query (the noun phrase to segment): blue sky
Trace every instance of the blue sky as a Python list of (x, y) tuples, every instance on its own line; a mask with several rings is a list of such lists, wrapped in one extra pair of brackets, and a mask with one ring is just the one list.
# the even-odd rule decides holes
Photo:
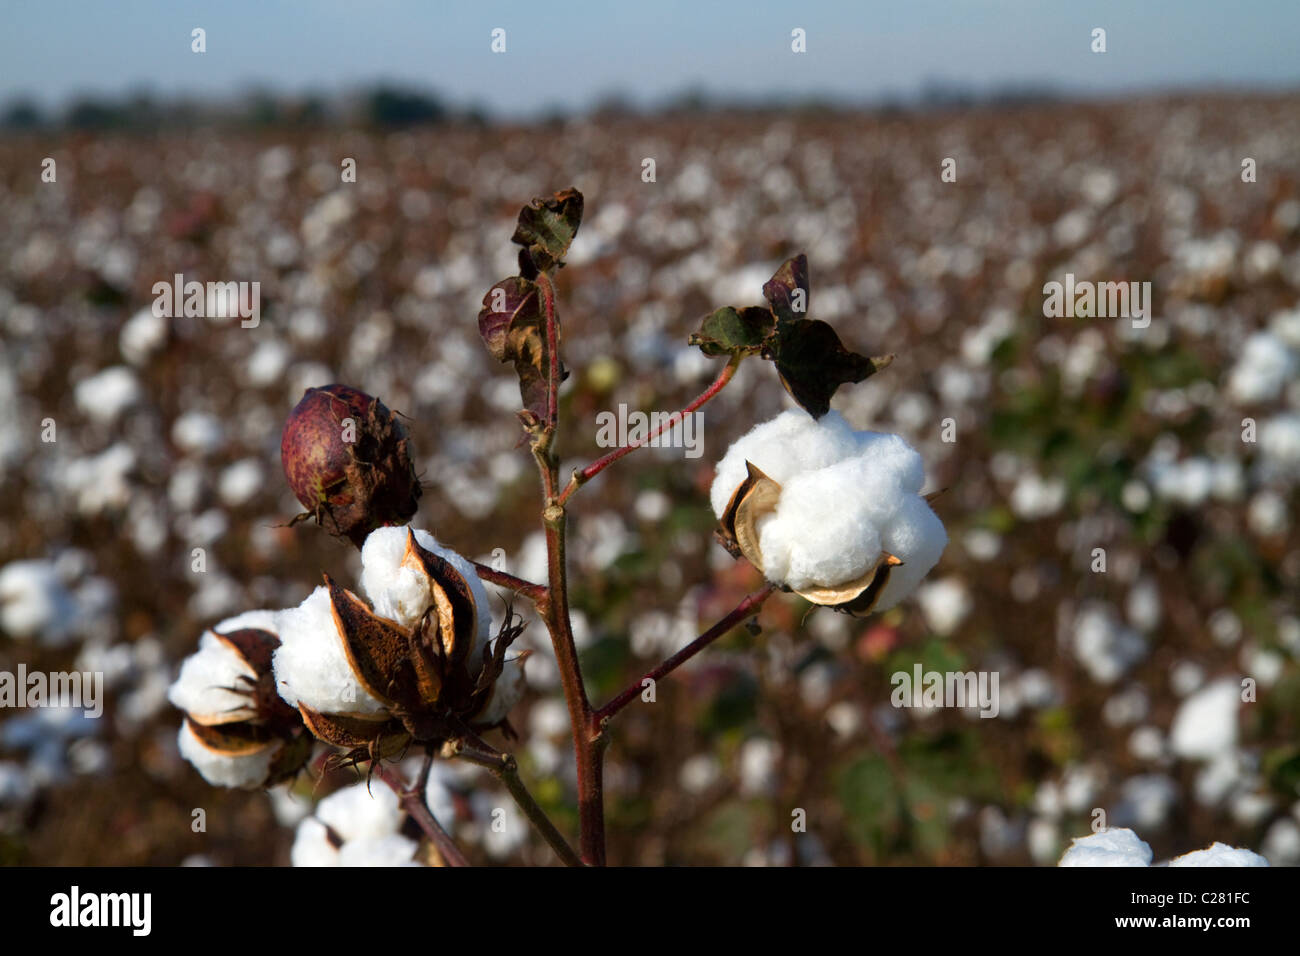
[[(0, 101), (24, 92), (50, 107), (77, 93), (115, 94), (145, 87), (160, 95), (183, 93), (230, 95), (258, 84), (283, 92), (336, 92), (383, 79), (429, 87), (456, 103), (481, 102), (499, 113), (524, 114), (550, 104), (579, 108), (612, 91), (650, 103), (692, 86), (720, 94), (804, 96), (818, 94), (858, 100), (913, 93), (928, 79), (986, 88), (1042, 80), (1064, 90), (1090, 93), (1219, 86), (1271, 88), (1300, 86), (1300, 4), (1292, 0), (945, 0), (888, 0), (783, 0), (555, 0), (548, 4), (510, 0), (325, 0), (293, 3), (276, 0), (71, 2), (67, 0), (8, 0), (0, 14)], [(494, 55), (488, 48), (493, 27), (507, 29), (507, 53)], [(190, 30), (197, 25), (207, 30), (207, 53), (190, 52)], [(790, 53), (790, 30), (806, 29), (808, 53)], [(1091, 29), (1106, 28), (1108, 53), (1089, 51)]]

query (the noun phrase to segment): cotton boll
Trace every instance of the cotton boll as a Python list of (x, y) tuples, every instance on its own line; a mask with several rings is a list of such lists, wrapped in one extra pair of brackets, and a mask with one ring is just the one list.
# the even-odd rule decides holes
[(970, 612), (972, 604), (968, 589), (960, 578), (948, 577), (923, 586), (917, 590), (917, 600), (927, 624), (931, 630), (942, 636), (952, 634)]
[(1239, 404), (1251, 404), (1275, 399), (1287, 383), (1295, 378), (1297, 373), (1296, 357), (1281, 338), (1269, 332), (1257, 332), (1246, 339), (1236, 363), (1229, 374), (1226, 389), (1230, 397)]
[(348, 662), (334, 618), (329, 591), (323, 586), (317, 588), (300, 606), (276, 613), (274, 630), (282, 642), (274, 652), (273, 665), (277, 690), (285, 701), (296, 707), (300, 701), (314, 710), (324, 713), (367, 715), (384, 715), (387, 709), (358, 682)]
[(852, 430), (837, 411), (831, 410), (818, 421), (802, 409), (789, 409), (771, 420), (757, 425), (733, 444), (718, 465), (710, 496), (715, 515), (720, 519), (732, 495), (747, 476), (746, 461), (751, 462), (776, 482), (783, 485), (794, 475), (826, 467), (851, 456), (858, 450), (858, 441)]
[(346, 841), (339, 850), (338, 865), (342, 867), (392, 867), (405, 866), (414, 862), (413, 858), (418, 846), (415, 841), (396, 833), (378, 838)]
[(274, 742), (250, 754), (235, 756), (219, 753), (210, 749), (201, 742), (186, 722), (181, 725), (178, 737), (178, 745), (181, 755), (195, 767), (207, 782), (215, 786), (257, 790), (263, 786), (269, 774), (271, 763), (280, 746)]
[(1170, 747), (1176, 755), (1189, 759), (1210, 759), (1235, 747), (1237, 739), (1237, 713), (1240, 702), (1241, 684), (1234, 678), (1224, 678), (1215, 681), (1191, 695), (1181, 704), (1174, 718), (1170, 731)]
[(388, 786), (369, 787), (364, 783), (358, 783), (339, 790), (321, 800), (316, 808), (315, 817), (328, 826), (345, 842), (369, 839), (378, 839), (397, 833), (405, 816), (397, 796)]
[(1168, 865), (1172, 867), (1266, 867), (1270, 864), (1263, 856), (1242, 848), (1234, 848), (1222, 843), (1215, 842), (1208, 848), (1183, 855), (1170, 860)]
[(1108, 828), (1089, 836), (1075, 839), (1060, 860), (1057, 866), (1066, 867), (1145, 867), (1151, 865), (1152, 851), (1149, 845), (1140, 839), (1133, 830), (1124, 828)]
[(295, 867), (331, 867), (339, 865), (340, 851), (330, 840), (326, 826), (314, 817), (309, 817), (299, 822), (290, 852), (291, 865)]
[(114, 366), (105, 369), (93, 376), (80, 382), (75, 386), (74, 395), (77, 406), (88, 417), (99, 424), (110, 424), (115, 421), (126, 411), (138, 403), (142, 396), (142, 389), (133, 371), (125, 366)]
[[(380, 527), (368, 535), (362, 550), (362, 565), (361, 584), (376, 613), (408, 627), (414, 627), (434, 601), (424, 571), (401, 566), (406, 552), (408, 529), (404, 527)], [(473, 657), (488, 637), (491, 621), (490, 607), (484, 587), (472, 564), (458, 553), (442, 546), (432, 534), (422, 530), (413, 530), (416, 540), (420, 546), (451, 564), (467, 581), (478, 612), (478, 629)]]

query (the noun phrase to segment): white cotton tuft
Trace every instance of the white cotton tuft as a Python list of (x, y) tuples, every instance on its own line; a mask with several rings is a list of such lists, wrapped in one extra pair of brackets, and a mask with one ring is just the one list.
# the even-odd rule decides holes
[[(406, 550), (408, 529), (404, 527), (381, 527), (370, 533), (363, 546), (361, 584), (376, 613), (408, 627), (414, 627), (433, 602), (426, 575), (421, 571), (400, 565)], [(490, 631), (491, 614), (486, 592), (473, 564), (456, 552), (441, 545), (433, 535), (424, 530), (413, 530), (419, 545), (450, 563), (468, 581), (478, 612), (478, 630), (473, 656), (477, 660)]]
[(110, 424), (139, 402), (143, 394), (139, 381), (132, 370), (125, 366), (111, 366), (76, 384), (74, 391), (75, 402), (80, 410), (95, 422), (102, 424)]
[(387, 786), (370, 787), (365, 783), (358, 783), (344, 788), (322, 799), (316, 808), (315, 817), (328, 826), (345, 842), (380, 838), (397, 833), (404, 817), (397, 795)]
[(205, 631), (200, 638), (198, 651), (184, 660), (179, 675), (168, 691), (167, 698), (177, 708), (206, 723), (205, 717), (224, 715), (233, 720), (247, 719), (256, 715), (250, 700), (246, 695), (235, 692), (239, 688), (249, 686), (248, 681), (256, 681), (257, 674), (229, 645), (223, 642), (211, 631)]
[(947, 577), (922, 586), (917, 590), (917, 598), (924, 618), (931, 630), (942, 636), (952, 634), (971, 611), (972, 601), (965, 583), (958, 577)]
[(295, 867), (330, 867), (339, 865), (340, 852), (331, 842), (325, 825), (313, 817), (307, 817), (298, 824), (290, 853), (291, 865)]
[(526, 686), (524, 671), (524, 660), (517, 658), (506, 661), (489, 698), (482, 711), (474, 720), (476, 725), (491, 726), (497, 724), (508, 715), (511, 709), (522, 699)]
[(78, 625), (79, 611), (73, 595), (69, 592), (53, 562), (40, 560), (13, 561), (0, 569), (0, 629), (8, 635), (20, 639), (36, 638), (47, 647), (59, 647), (71, 640)]
[(392, 834), (385, 837), (348, 841), (340, 848), (338, 865), (344, 867), (399, 867), (413, 863), (413, 858), (418, 846), (416, 842), (398, 834)]
[(1211, 759), (1234, 748), (1237, 741), (1237, 714), (1241, 698), (1241, 685), (1235, 678), (1222, 678), (1198, 690), (1183, 701), (1175, 715), (1170, 731), (1169, 740), (1172, 751), (1178, 756), (1189, 759)]
[(1124, 828), (1107, 828), (1086, 837), (1075, 838), (1060, 860), (1057, 866), (1066, 867), (1145, 867), (1150, 865), (1152, 854), (1150, 846), (1139, 838), (1133, 830)]
[(273, 629), (281, 641), (272, 658), (277, 691), (284, 700), (295, 707), (301, 702), (321, 713), (369, 715), (383, 714), (387, 709), (358, 682), (349, 664), (334, 618), (329, 592), (322, 585), (297, 607), (278, 612), (275, 616)]
[(720, 519), (738, 486), (747, 478), (747, 461), (783, 487), (775, 510), (756, 523), (765, 574), (769, 580), (797, 589), (840, 586), (863, 576), (878, 562), (884, 550), (904, 562), (894, 569), (875, 609), (887, 610), (912, 591), (938, 560), (948, 540), (942, 524), (919, 494), (925, 476), (920, 455), (898, 435), (854, 431), (837, 411), (830, 411), (818, 421), (803, 410), (791, 409), (756, 427), (732, 445), (719, 463), (709, 497), (715, 513)]
[(1243, 848), (1235, 848), (1219, 842), (1214, 842), (1210, 847), (1182, 855), (1169, 861), (1169, 867), (1268, 867), (1269, 863), (1263, 856)]
[(1250, 404), (1271, 400), (1277, 397), (1285, 386), (1297, 376), (1296, 358), (1282, 338), (1270, 332), (1256, 332), (1246, 339), (1238, 359), (1228, 375), (1226, 389), (1230, 397), (1239, 404)]
[(208, 748), (195, 736), (188, 723), (184, 722), (179, 731), (178, 744), (181, 755), (193, 765), (208, 783), (217, 786), (246, 789), (258, 789), (263, 786), (269, 773), (271, 762), (280, 745), (274, 742), (251, 754), (235, 756), (219, 753)]

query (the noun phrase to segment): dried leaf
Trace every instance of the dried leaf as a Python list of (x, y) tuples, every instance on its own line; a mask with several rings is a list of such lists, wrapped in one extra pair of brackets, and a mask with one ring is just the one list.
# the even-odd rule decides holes
[(555, 193), (551, 198), (536, 198), (521, 210), (512, 241), (524, 247), (520, 266), (527, 264), (539, 272), (551, 269), (561, 260), (577, 233), (583, 213), (583, 196), (577, 189), (571, 188)]
[(546, 323), (537, 286), (529, 280), (516, 276), (497, 283), (485, 295), (478, 319), (480, 332), (491, 354), (500, 361), (513, 363), (520, 382), (521, 398), (526, 410), (541, 419), (547, 412), (547, 383), (549, 372), (549, 352), (546, 334)]
[(729, 306), (717, 310), (703, 320), (699, 331), (691, 334), (689, 344), (697, 346), (708, 356), (757, 354), (774, 328), (774, 318), (770, 311), (761, 307), (748, 307), (740, 310)]
[(793, 321), (807, 317), (810, 303), (810, 291), (807, 260), (804, 254), (799, 255), (786, 261), (763, 287), (763, 294), (771, 305), (772, 311), (780, 321)]
[(797, 403), (815, 418), (820, 418), (829, 410), (831, 398), (841, 384), (860, 382), (889, 364), (894, 356), (868, 358), (845, 349), (833, 328), (820, 320), (799, 319), (788, 323), (780, 323), (770, 343), (768, 356), (775, 362), (782, 383)]

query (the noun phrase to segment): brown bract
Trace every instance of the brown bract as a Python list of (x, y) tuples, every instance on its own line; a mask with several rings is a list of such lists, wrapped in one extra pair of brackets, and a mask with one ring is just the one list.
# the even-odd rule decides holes
[(336, 384), (308, 389), (287, 420), (281, 443), (282, 466), (291, 489), (307, 511), (325, 530), (360, 547), (369, 533), (380, 526), (406, 523), (416, 512), (421, 491), (412, 461), (409, 435), (403, 423), (381, 401), (349, 386)]

